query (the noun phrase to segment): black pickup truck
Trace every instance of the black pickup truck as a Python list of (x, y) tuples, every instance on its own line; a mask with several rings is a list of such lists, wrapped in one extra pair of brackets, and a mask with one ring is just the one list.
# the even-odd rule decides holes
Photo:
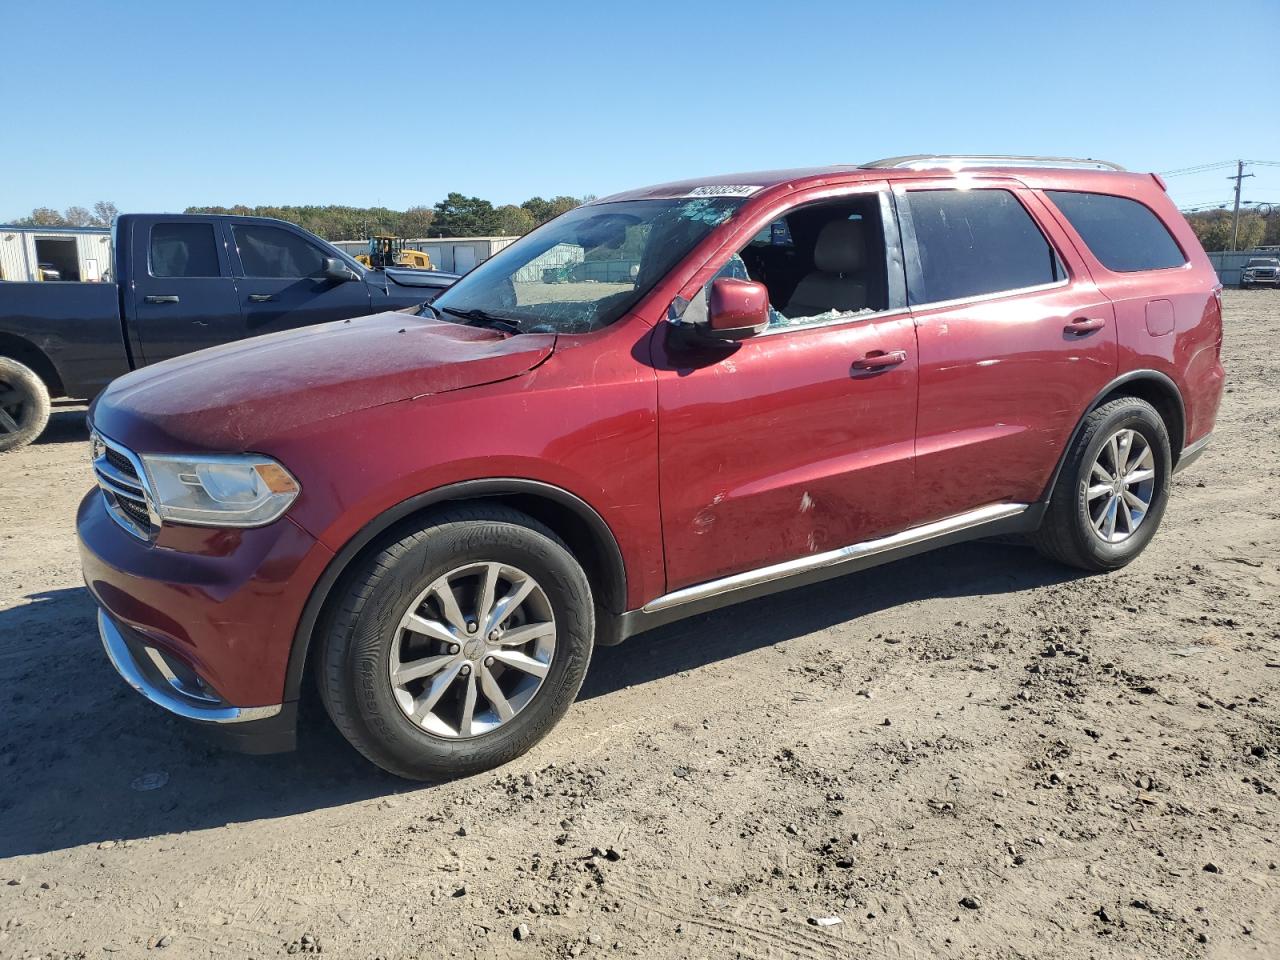
[(113, 226), (113, 282), (0, 282), (0, 453), (34, 441), (47, 424), (52, 396), (91, 399), (114, 378), (136, 368), (207, 347), (247, 337), (411, 306), (432, 299), (458, 277), (450, 273), (410, 270), (369, 270), (322, 240), (292, 224), (268, 218), (229, 216), (120, 215)]

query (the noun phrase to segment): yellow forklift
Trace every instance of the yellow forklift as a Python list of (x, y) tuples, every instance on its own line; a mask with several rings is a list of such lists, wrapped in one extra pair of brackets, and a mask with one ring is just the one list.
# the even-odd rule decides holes
[(390, 267), (425, 270), (435, 270), (428, 254), (422, 251), (405, 247), (403, 238), (387, 235), (373, 235), (368, 242), (368, 252), (357, 255), (356, 260), (365, 266), (374, 269)]

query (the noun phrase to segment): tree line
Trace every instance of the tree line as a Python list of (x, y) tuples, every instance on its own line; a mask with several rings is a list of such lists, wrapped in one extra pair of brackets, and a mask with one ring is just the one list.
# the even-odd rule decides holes
[[(294, 223), (327, 240), (362, 240), (374, 234), (386, 234), (403, 237), (488, 236), (508, 236), (521, 235), (592, 198), (586, 197), (556, 196), (548, 200), (536, 195), (520, 204), (495, 205), (487, 200), (453, 192), (433, 206), (417, 205), (402, 211), (381, 207), (355, 207), (336, 205), (273, 205), (191, 206), (182, 211), (188, 214), (226, 214), (277, 218)], [(30, 215), (15, 221), (16, 226), (36, 226), (109, 227), (118, 210), (114, 203), (100, 201), (90, 210), (75, 205), (61, 212), (49, 207), (35, 208)]]
[(72, 206), (61, 212), (51, 207), (36, 207), (29, 216), (14, 221), (15, 226), (62, 227), (96, 227), (109, 228), (118, 212), (116, 205), (108, 201), (99, 201), (94, 204), (92, 211), (80, 206)]
[(292, 222), (328, 240), (361, 240), (377, 233), (416, 238), (423, 237), (513, 236), (521, 235), (590, 199), (558, 196), (548, 200), (536, 195), (520, 204), (494, 205), (491, 201), (454, 192), (433, 206), (414, 206), (402, 211), (381, 207), (364, 208), (332, 205), (284, 206), (211, 206), (189, 207), (183, 212), (273, 217)]
[[(1265, 245), (1280, 245), (1280, 208), (1265, 207), (1260, 211), (1241, 211), (1235, 246), (1236, 250), (1246, 250)], [(1205, 250), (1209, 252), (1227, 251), (1231, 246), (1233, 212), (1227, 209), (1215, 209), (1184, 214)]]

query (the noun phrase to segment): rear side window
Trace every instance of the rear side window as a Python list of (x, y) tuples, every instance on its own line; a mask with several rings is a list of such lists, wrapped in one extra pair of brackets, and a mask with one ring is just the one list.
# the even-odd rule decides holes
[(322, 275), (325, 254), (313, 244), (288, 230), (270, 226), (246, 224), (237, 224), (232, 227), (237, 247), (246, 278), (292, 278), (315, 277)]
[(963, 190), (910, 191), (906, 195), (920, 262), (919, 277), (912, 276), (911, 301), (916, 304), (954, 300), (1049, 284), (1066, 278), (1056, 253), (1027, 211), (1009, 190)]
[(177, 223), (157, 223), (152, 226), (150, 237), (150, 274), (158, 278), (202, 278), (221, 276), (213, 226), (207, 223)]
[(1065, 216), (1103, 266), (1115, 272), (1131, 272), (1164, 269), (1182, 266), (1187, 260), (1166, 227), (1148, 207), (1134, 200), (1117, 196), (1071, 191), (1047, 191), (1047, 195)]

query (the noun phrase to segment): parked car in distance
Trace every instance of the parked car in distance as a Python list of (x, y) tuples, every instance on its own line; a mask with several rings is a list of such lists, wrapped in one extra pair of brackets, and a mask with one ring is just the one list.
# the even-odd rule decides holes
[[(321, 239), (292, 224), (270, 218), (203, 215), (134, 215), (119, 216), (113, 227), (113, 282), (5, 283), (0, 287), (0, 453), (30, 443), (45, 429), (53, 396), (92, 399), (110, 380), (139, 367), (232, 340), (412, 306), (425, 302), (458, 278), (453, 274), (404, 270), (369, 271)], [(60, 280), (58, 273), (41, 264), (44, 280)]]
[[(595, 647), (682, 617), (976, 537), (1023, 534), (1048, 557), (1091, 572), (1129, 564), (1157, 533), (1174, 475), (1206, 449), (1222, 390), (1220, 286), (1211, 264), (1157, 178), (1090, 161), (921, 157), (822, 169), (745, 174), (644, 188), (589, 203), (559, 217), (493, 256), (421, 310), (270, 336), (168, 361), (117, 379), (91, 408), (97, 488), (84, 497), (77, 519), (83, 566), (107, 655), (129, 683), (157, 704), (254, 751), (290, 748), (308, 675), (337, 727), (369, 760), (404, 778), (429, 778), (479, 772), (516, 757), (547, 733), (574, 701)], [(607, 281), (580, 281), (549, 268), (570, 258), (628, 263)]]
[(1249, 259), (1242, 270), (1241, 285), (1242, 289), (1249, 289), (1255, 286), (1268, 286), (1275, 287), (1280, 286), (1280, 258), (1268, 257), (1255, 257)]

